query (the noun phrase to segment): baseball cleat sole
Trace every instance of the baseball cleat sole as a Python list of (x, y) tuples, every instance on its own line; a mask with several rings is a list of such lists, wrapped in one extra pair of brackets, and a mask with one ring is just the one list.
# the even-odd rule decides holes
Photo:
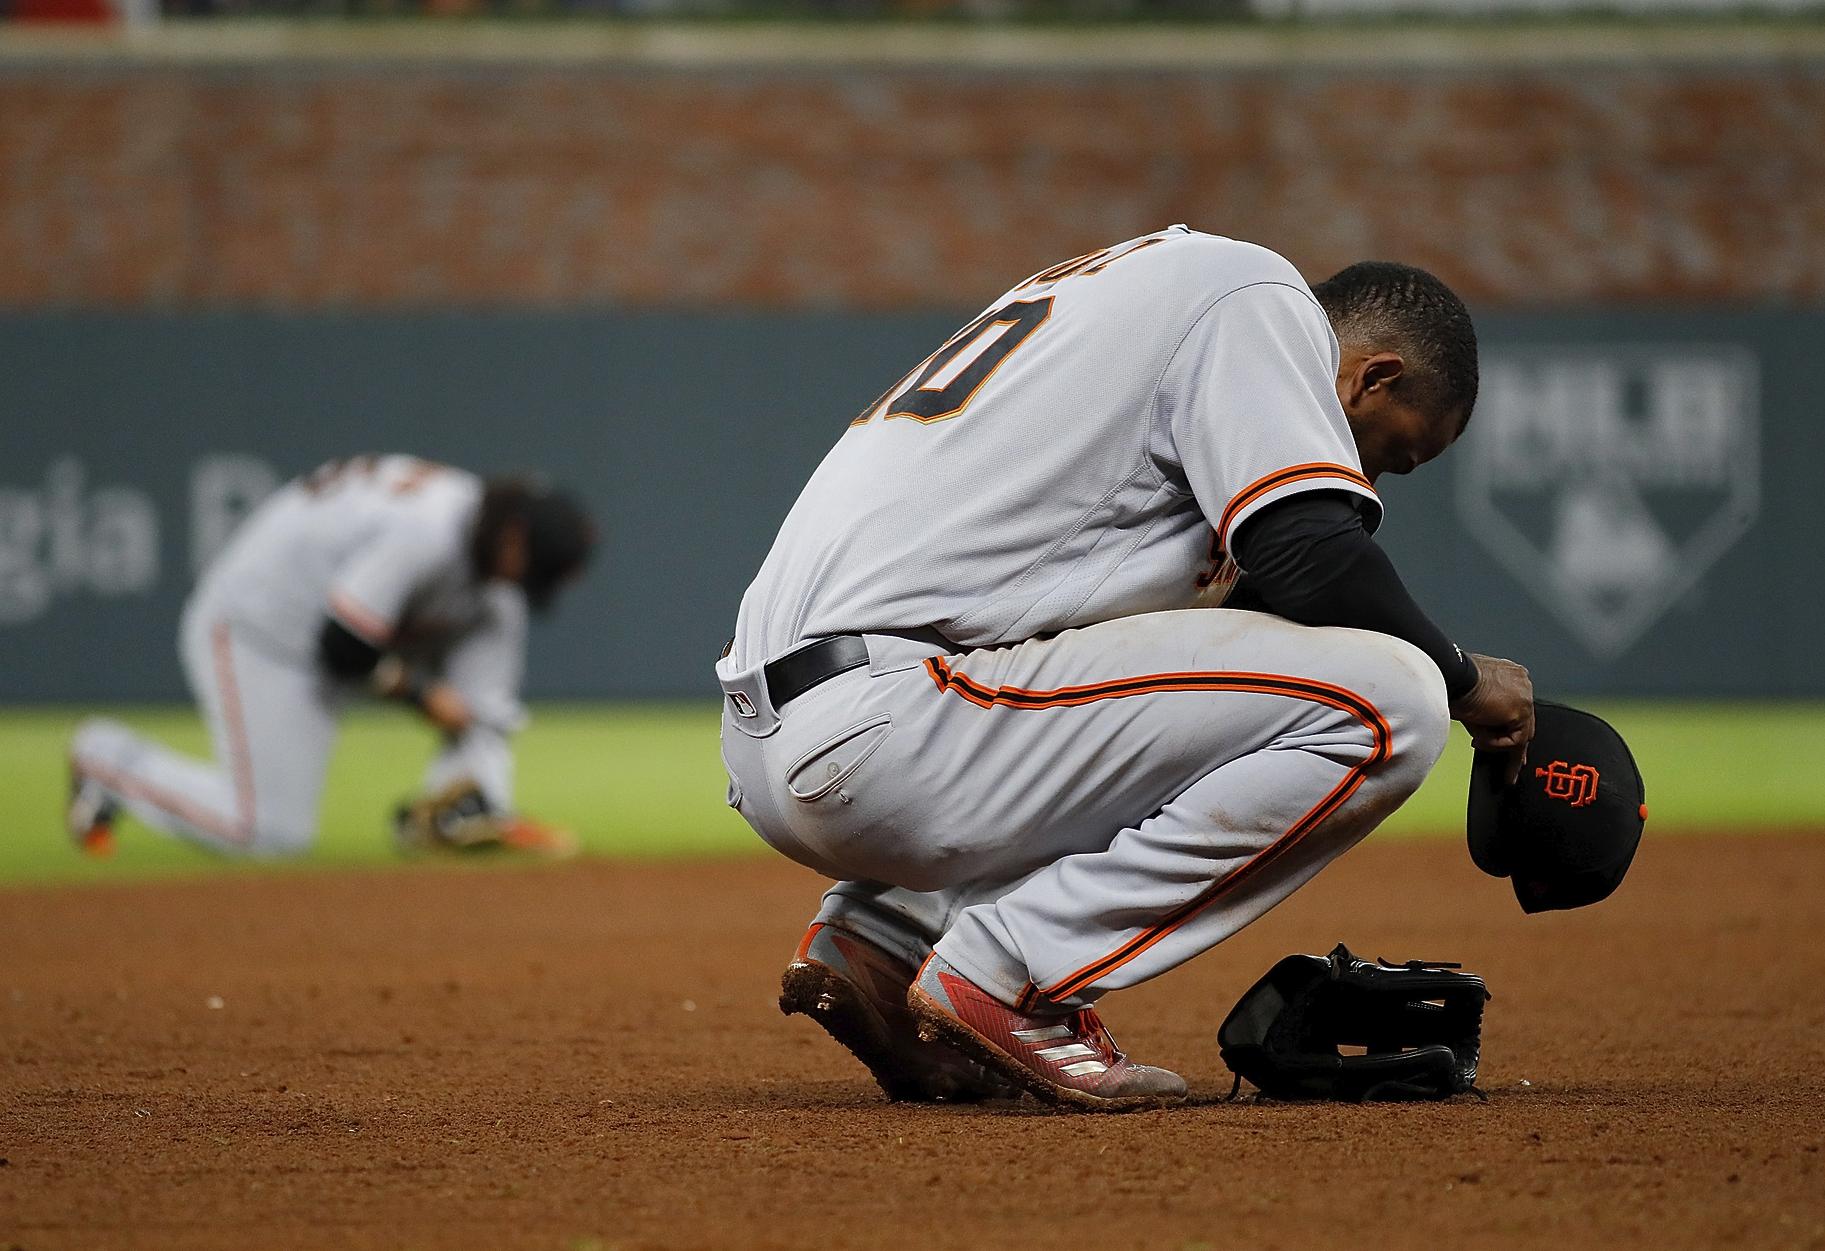
[(905, 1073), (895, 1053), (887, 1024), (859, 988), (827, 966), (811, 961), (794, 961), (783, 974), (778, 1007), (785, 1015), (802, 1014), (809, 1017), (866, 1066), (890, 1102), (930, 1101), (918, 1082)]
[(874, 942), (834, 924), (813, 922), (781, 980), (780, 1008), (785, 1014), (805, 1014), (863, 1063), (891, 1102), (976, 1103), (991, 1099), (1019, 1098), (1019, 1090), (948, 1047), (921, 1041), (905, 1000), (915, 969)]
[(924, 1103), (978, 1103), (990, 1100), (1019, 1098), (1020, 1090), (1002, 1082), (994, 1072), (972, 1070), (968, 1075), (944, 1071), (945, 1065), (964, 1067), (963, 1057), (909, 1059), (904, 1053), (907, 1046), (925, 1047), (928, 1040), (897, 1039), (893, 1028), (861, 988), (842, 974), (819, 961), (800, 958), (789, 965), (782, 978), (779, 1006), (782, 1013), (807, 1015), (865, 1066), (890, 1101)]

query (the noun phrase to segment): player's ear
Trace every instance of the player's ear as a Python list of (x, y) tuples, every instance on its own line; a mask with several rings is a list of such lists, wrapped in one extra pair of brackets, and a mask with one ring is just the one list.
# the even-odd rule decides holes
[(501, 525), (495, 547), (492, 572), (494, 577), (511, 582), (523, 582), (530, 564), (530, 529), (528, 521), (522, 517), (511, 517)]
[(1391, 351), (1381, 351), (1365, 357), (1360, 364), (1358, 371), (1363, 393), (1387, 392), (1404, 372), (1404, 360), (1399, 354)]
[(1398, 353), (1390, 351), (1373, 351), (1348, 346), (1343, 352), (1340, 364), (1337, 388), (1339, 399), (1347, 414), (1354, 416), (1388, 399), (1394, 382), (1404, 370), (1404, 361)]

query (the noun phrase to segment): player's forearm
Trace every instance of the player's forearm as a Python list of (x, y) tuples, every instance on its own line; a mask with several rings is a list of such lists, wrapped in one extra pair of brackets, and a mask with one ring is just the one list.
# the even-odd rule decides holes
[(378, 662), (369, 675), (369, 687), (378, 697), (403, 703), (418, 709), (431, 723), (450, 737), (459, 737), (473, 725), (476, 718), (469, 701), (448, 681), (429, 679), (395, 656), (387, 656)]
[(416, 704), (428, 720), (449, 736), (458, 737), (465, 733), (475, 721), (468, 702), (454, 686), (447, 682), (437, 682), (423, 688)]
[(386, 697), (394, 698), (415, 708), (432, 724), (450, 738), (461, 737), (474, 723), (474, 714), (468, 702), (457, 689), (448, 682), (428, 680), (416, 674), (404, 670), (390, 689), (380, 692)]
[(1385, 633), (1414, 644), (1434, 661), (1444, 678), (1448, 699), (1458, 700), (1478, 684), (1478, 666), (1430, 620), (1411, 596), (1387, 555), (1363, 528), (1355, 506), (1336, 496), (1310, 494), (1273, 504), (1249, 520), (1236, 537), (1238, 562), (1254, 595), (1271, 612), (1302, 624), (1352, 627)]

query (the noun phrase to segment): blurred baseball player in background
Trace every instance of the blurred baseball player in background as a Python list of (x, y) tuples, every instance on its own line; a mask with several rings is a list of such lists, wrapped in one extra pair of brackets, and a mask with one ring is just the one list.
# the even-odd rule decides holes
[[(776, 850), (837, 880), (784, 976), (782, 1009), (809, 1014), (868, 1065), (891, 1098), (971, 1099), (1020, 1090), (1087, 1109), (1155, 1106), (1184, 1097), (1178, 1075), (1132, 1062), (1116, 1047), (1093, 1006), (1102, 995), (1167, 972), (1252, 922), (1365, 835), (1417, 789), (1439, 756), (1453, 715), (1517, 767), (1532, 728), (1531, 681), (1516, 663), (1461, 653), (1415, 604), (1371, 534), (1382, 516), (1375, 479), (1407, 472), (1443, 453), (1469, 421), (1478, 383), (1475, 331), (1463, 304), (1433, 276), (1402, 265), (1358, 264), (1313, 289), (1276, 253), (1177, 226), (1068, 261), (1018, 284), (861, 414), (811, 477), (741, 605), (735, 636), (719, 665), (731, 802)], [(1251, 611), (1213, 610), (1238, 585)]]
[(68, 828), (79, 846), (101, 853), (111, 846), (113, 821), (121, 809), (156, 829), (222, 853), (271, 856), (302, 853), (316, 834), (319, 799), (341, 709), (361, 690), (414, 705), (444, 739), (418, 798), (395, 815), (395, 836), (406, 851), (503, 847), (551, 855), (572, 850), (572, 836), (513, 815), (511, 736), (525, 721), (519, 698), (530, 612), (549, 608), (560, 589), (582, 570), (595, 540), (591, 522), (575, 500), (523, 477), (488, 478), (405, 455), (366, 455), (329, 463), (279, 490), (253, 513), (204, 573), (186, 606), (180, 628), (180, 659), (216, 746), (213, 764), (179, 754), (106, 719), (87, 720), (73, 734)]

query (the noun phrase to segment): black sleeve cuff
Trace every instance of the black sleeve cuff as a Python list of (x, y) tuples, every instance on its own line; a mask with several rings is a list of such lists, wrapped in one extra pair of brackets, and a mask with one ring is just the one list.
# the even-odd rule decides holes
[(319, 659), (331, 676), (339, 680), (350, 682), (364, 680), (374, 671), (382, 656), (381, 650), (355, 634), (333, 617), (326, 617), (319, 634), (318, 645)]

